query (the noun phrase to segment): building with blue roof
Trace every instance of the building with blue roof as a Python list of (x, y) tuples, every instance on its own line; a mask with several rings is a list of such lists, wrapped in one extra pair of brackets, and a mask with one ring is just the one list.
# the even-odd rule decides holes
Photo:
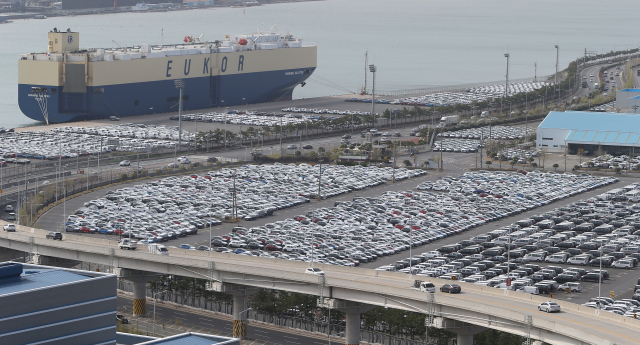
[(600, 151), (615, 154), (635, 154), (635, 147), (640, 147), (640, 114), (591, 112), (575, 111), (569, 111), (563, 112), (551, 111), (538, 127), (537, 132), (536, 145), (537, 149), (545, 149), (552, 152), (564, 152), (589, 154)]
[(6, 262), (0, 264), (0, 344), (44, 344), (57, 345), (80, 344), (116, 344), (116, 291), (117, 277), (113, 274), (65, 269), (53, 267)]

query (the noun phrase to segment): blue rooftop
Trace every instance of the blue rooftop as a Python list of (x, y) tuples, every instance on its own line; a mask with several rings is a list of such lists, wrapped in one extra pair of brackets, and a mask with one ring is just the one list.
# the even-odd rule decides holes
[(633, 92), (640, 92), (640, 89), (626, 88), (628, 89), (623, 89), (618, 91)]
[(640, 114), (632, 114), (610, 113), (571, 111), (563, 112), (551, 111), (537, 128), (552, 128), (589, 131), (608, 132), (617, 132), (636, 133), (640, 132)]
[(34, 289), (45, 288), (68, 283), (91, 279), (91, 277), (82, 275), (64, 270), (48, 269), (31, 269), (18, 276), (11, 276), (3, 278), (0, 278), (0, 296), (7, 294), (15, 293)]

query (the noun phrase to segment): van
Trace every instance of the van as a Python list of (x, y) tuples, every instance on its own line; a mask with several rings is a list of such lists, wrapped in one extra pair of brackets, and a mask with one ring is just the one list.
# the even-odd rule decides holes
[(169, 255), (168, 249), (163, 245), (159, 244), (148, 244), (148, 252), (153, 254), (162, 255)]

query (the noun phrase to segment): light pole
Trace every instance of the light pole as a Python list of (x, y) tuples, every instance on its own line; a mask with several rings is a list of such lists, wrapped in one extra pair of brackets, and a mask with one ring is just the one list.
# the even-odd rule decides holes
[(505, 91), (504, 96), (505, 100), (508, 96), (509, 78), (509, 63), (510, 55), (511, 54), (507, 53), (503, 55), (507, 58), (506, 78)]
[(163, 294), (167, 292), (167, 290), (163, 290), (165, 291), (155, 293), (153, 297), (154, 299), (154, 308), (153, 315), (154, 313), (153, 327), (153, 331), (155, 337), (156, 333), (155, 335), (156, 316), (156, 298), (158, 294)]
[(560, 46), (556, 45), (555, 46), (557, 52), (556, 59), (555, 72), (554, 91), (558, 90), (557, 83), (558, 85), (558, 73), (559, 55), (559, 47)]
[(373, 126), (375, 129), (375, 114), (374, 110), (375, 104), (375, 75), (377, 71), (377, 67), (372, 64), (368, 66), (371, 73), (372, 71), (373, 77), (372, 96), (372, 107), (371, 114), (373, 121)]
[[(228, 107), (225, 108), (224, 127), (224, 148), (226, 152), (227, 144), (227, 121)], [(223, 100), (222, 102), (224, 102)]]
[(598, 312), (601, 308), (601, 293), (602, 269), (602, 256), (603, 252), (602, 249), (602, 245), (600, 248), (599, 265), (600, 263), (599, 275), (598, 294)]
[[(183, 98), (183, 91), (185, 84), (184, 80), (180, 79), (176, 80), (174, 80), (175, 87), (180, 90), (179, 91), (179, 125), (178, 142), (178, 146), (175, 151), (174, 158), (174, 162), (175, 164), (177, 153), (177, 152), (181, 147), (181, 114)], [(196, 123), (197, 125), (197, 120)]]

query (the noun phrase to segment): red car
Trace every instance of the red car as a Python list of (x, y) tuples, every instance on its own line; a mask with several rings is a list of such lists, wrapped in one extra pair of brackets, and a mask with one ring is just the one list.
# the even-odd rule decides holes
[(527, 172), (523, 170), (518, 170), (515, 172), (525, 175), (529, 172)]

